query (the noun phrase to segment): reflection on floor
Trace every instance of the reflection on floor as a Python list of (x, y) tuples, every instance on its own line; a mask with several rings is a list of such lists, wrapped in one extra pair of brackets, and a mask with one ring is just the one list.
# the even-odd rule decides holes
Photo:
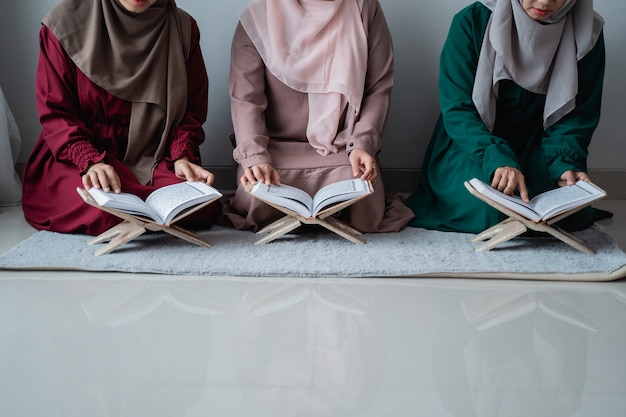
[[(493, 280), (418, 279), (282, 279), (174, 277), (156, 280), (150, 275), (71, 272), (0, 272), (0, 416), (20, 417), (173, 416), (267, 417), (492, 416), (515, 417), (624, 416), (626, 406), (626, 281), (601, 283), (536, 282)], [(0, 208), (1, 253), (34, 232), (23, 220), (19, 208)], [(615, 217), (600, 224), (626, 248), (626, 201), (604, 201), (602, 207), (615, 212)]]

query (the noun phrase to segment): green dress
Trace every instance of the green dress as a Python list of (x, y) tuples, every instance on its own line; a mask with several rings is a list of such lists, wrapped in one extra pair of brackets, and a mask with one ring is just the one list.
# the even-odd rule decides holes
[[(592, 50), (578, 62), (579, 91), (576, 100), (576, 108), (551, 127), (543, 130), (543, 111), (545, 96), (527, 91), (510, 81), (500, 81), (496, 110), (496, 123), (492, 134), (484, 125), (472, 101), (472, 91), (480, 50), (491, 11), (481, 3), (476, 2), (455, 15), (441, 55), (439, 87), (441, 114), (436, 125), (424, 159), (419, 187), (406, 201), (416, 215), (410, 226), (439, 230), (477, 233), (503, 220), (505, 216), (470, 194), (464, 187), (464, 181), (476, 177), (490, 184), (495, 169), (506, 166), (519, 168), (524, 174), (530, 197), (556, 187), (557, 179), (567, 170), (587, 172), (586, 162), (590, 140), (599, 121), (605, 61), (604, 43), (602, 34)], [(593, 212), (589, 207), (561, 221), (559, 225), (568, 230), (580, 230), (593, 224)]]

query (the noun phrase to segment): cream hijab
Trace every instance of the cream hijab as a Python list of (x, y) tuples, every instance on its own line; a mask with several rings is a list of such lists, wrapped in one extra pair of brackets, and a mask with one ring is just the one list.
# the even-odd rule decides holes
[[(240, 16), (240, 22), (257, 49), (269, 71), (290, 88), (308, 94), (309, 116), (307, 127), (307, 137), (312, 146), (322, 155), (338, 151), (339, 147), (344, 146), (354, 126), (363, 99), (368, 50), (367, 37), (361, 15), (364, 0), (254, 0)], [(345, 123), (338, 135), (340, 120), (346, 111)]]
[(164, 156), (169, 135), (182, 119), (186, 110), (187, 94), (186, 61), (190, 39), (191, 20), (187, 14), (178, 9), (174, 0), (159, 0), (142, 14), (128, 12), (117, 0), (65, 0), (52, 10), (42, 21), (58, 39), (66, 52), (81, 71), (94, 83), (117, 97), (132, 102), (128, 142), (124, 162), (142, 184), (151, 183), (153, 169)]
[(544, 128), (548, 128), (574, 109), (576, 96), (578, 92), (578, 78), (577, 63), (595, 46), (605, 21), (593, 11), (593, 0), (567, 0), (559, 11), (548, 20), (543, 22), (535, 21), (528, 16), (523, 8), (520, 0), (485, 0), (481, 2), (492, 11), (488, 24), (480, 53), (473, 93), (473, 100), (482, 119), (489, 130), (493, 131), (496, 114), (496, 103), (499, 81), (507, 79), (532, 92), (546, 95), (543, 119)]

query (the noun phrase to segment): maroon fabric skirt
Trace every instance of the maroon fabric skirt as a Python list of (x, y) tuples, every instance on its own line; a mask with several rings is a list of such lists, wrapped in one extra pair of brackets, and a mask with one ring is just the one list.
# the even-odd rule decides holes
[[(66, 233), (77, 233), (97, 235), (120, 223), (122, 219), (90, 206), (84, 202), (75, 189), (83, 187), (81, 175), (76, 167), (54, 161), (49, 152), (33, 153), (37, 156), (29, 162), (25, 169), (22, 203), (25, 218), (35, 229)], [(123, 192), (133, 193), (144, 199), (154, 190), (163, 186), (181, 182), (172, 171), (168, 169), (165, 160), (158, 164), (154, 171), (152, 186), (140, 184), (130, 170), (119, 160), (111, 158), (106, 162), (113, 166), (120, 177)], [(182, 227), (197, 228), (207, 227), (214, 223), (220, 208), (220, 204), (211, 204), (188, 218)]]

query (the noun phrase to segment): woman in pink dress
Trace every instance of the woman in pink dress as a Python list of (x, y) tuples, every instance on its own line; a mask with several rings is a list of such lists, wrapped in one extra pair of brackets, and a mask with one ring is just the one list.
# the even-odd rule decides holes
[[(71, 233), (99, 234), (120, 222), (118, 218), (85, 204), (76, 191), (77, 187), (94, 187), (115, 192), (129, 192), (144, 198), (156, 188), (186, 180), (213, 182), (213, 174), (201, 167), (199, 146), (204, 140), (203, 124), (207, 116), (208, 80), (199, 44), (199, 31), (195, 20), (176, 6), (175, 0), (64, 0), (45, 17), (40, 32), (40, 53), (36, 81), (36, 97), (42, 132), (26, 164), (23, 181), (23, 208), (26, 220), (37, 229)], [(208, 205), (196, 226), (210, 225), (219, 211), (219, 204)]]
[(322, 186), (338, 181), (358, 177), (374, 182), (374, 193), (343, 211), (342, 216), (349, 225), (364, 233), (399, 231), (414, 217), (412, 213), (397, 196), (386, 195), (377, 158), (381, 148), (381, 137), (387, 117), (393, 80), (393, 53), (391, 36), (378, 0), (344, 0), (303, 2), (298, 0), (254, 0), (242, 14), (233, 39), (229, 85), (236, 146), (234, 152), (239, 184), (235, 194), (226, 201), (225, 214), (236, 228), (257, 230), (281, 217), (280, 212), (249, 195), (245, 190), (246, 184), (258, 182), (293, 185), (313, 195)]

